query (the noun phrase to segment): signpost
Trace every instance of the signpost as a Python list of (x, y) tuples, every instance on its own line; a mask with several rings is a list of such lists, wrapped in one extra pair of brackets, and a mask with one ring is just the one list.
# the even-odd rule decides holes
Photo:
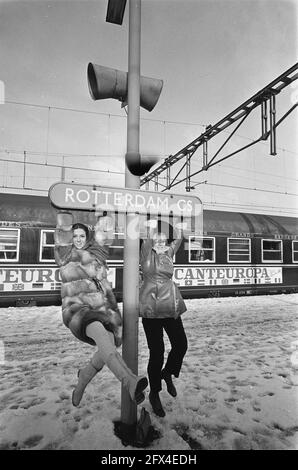
[(49, 196), (52, 204), (58, 208), (73, 210), (95, 211), (96, 212), (105, 211), (123, 213), (133, 213), (155, 215), (168, 215), (186, 217), (199, 217), (202, 212), (202, 203), (198, 197), (185, 195), (156, 192), (143, 191), (139, 189), (129, 188), (106, 187), (94, 185), (87, 185), (59, 182), (52, 185), (49, 190)]

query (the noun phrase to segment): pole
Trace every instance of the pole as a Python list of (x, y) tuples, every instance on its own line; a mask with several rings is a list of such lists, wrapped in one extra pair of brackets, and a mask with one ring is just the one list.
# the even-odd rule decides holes
[(65, 158), (63, 154), (62, 161), (61, 177), (61, 181), (65, 181)]
[(262, 139), (265, 140), (267, 139), (267, 100), (264, 100), (261, 104), (261, 111), (262, 129)]
[(23, 188), (25, 188), (26, 182), (26, 151), (24, 151), (24, 161), (23, 176)]
[(276, 148), (276, 131), (275, 127), (276, 117), (276, 103), (275, 96), (274, 94), (270, 96), (270, 154), (273, 155), (277, 155)]
[[(132, 371), (137, 374), (138, 370), (138, 325), (139, 303), (139, 245), (138, 222), (138, 215), (134, 214), (126, 214), (126, 233), (124, 245), (123, 292), (123, 343), (122, 354), (125, 361)], [(140, 111), (140, 54), (141, 20), (141, 0), (129, 0), (129, 40), (128, 63), (128, 105), (127, 128), (127, 154), (132, 154), (139, 155), (139, 133)], [(122, 385), (121, 406), (121, 422), (128, 425), (133, 425), (137, 420), (137, 408), (136, 403), (131, 400), (129, 395)], [(125, 187), (129, 188), (140, 189), (140, 177), (131, 174), (126, 164), (125, 171)], [(129, 231), (129, 227), (136, 227), (131, 238)]]

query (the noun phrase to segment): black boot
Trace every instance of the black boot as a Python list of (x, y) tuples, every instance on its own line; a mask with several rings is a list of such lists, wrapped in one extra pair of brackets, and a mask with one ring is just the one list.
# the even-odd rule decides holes
[(161, 403), (158, 392), (152, 392), (152, 390), (149, 394), (149, 400), (151, 405), (154, 412), (157, 416), (164, 417), (166, 413), (165, 412)]
[(162, 379), (165, 380), (167, 388), (168, 393), (172, 396), (175, 397), (177, 396), (177, 391), (173, 383), (172, 379), (171, 374), (163, 370), (161, 374)]

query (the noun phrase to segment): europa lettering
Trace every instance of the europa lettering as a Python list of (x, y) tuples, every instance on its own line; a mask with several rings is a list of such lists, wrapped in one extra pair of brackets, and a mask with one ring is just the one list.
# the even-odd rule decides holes
[(46, 268), (36, 269), (32, 268), (22, 269), (9, 268), (7, 269), (0, 269), (0, 283), (6, 284), (7, 283), (36, 283), (61, 282), (59, 274), (59, 269)]
[(175, 279), (180, 286), (206, 286), (244, 284), (282, 283), (282, 267), (271, 267), (265, 266), (267, 267), (178, 267), (174, 269), (174, 275)]
[(252, 267), (246, 268), (239, 267), (233, 268), (209, 268), (176, 268), (176, 279), (206, 279), (204, 278), (213, 279), (240, 278), (269, 277), (268, 268), (263, 267), (261, 268), (256, 268)]

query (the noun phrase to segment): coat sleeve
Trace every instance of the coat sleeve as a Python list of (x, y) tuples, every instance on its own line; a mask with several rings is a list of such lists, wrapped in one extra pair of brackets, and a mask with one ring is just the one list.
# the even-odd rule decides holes
[(151, 239), (148, 239), (144, 240), (141, 247), (140, 260), (141, 263), (146, 260), (152, 249), (153, 245), (153, 240)]
[(183, 223), (177, 223), (175, 227), (176, 237), (170, 245), (170, 252), (172, 256), (173, 257), (177, 252), (185, 236), (186, 237), (187, 235), (187, 231), (186, 233), (184, 226), (183, 228)]
[(56, 264), (59, 266), (62, 266), (66, 264), (70, 261), (72, 249), (73, 231), (72, 233), (73, 218), (72, 214), (67, 212), (59, 212), (57, 215), (57, 223), (54, 237), (55, 243), (55, 247), (54, 251)]
[(178, 250), (181, 245), (183, 238), (182, 234), (180, 238), (173, 240), (170, 245), (169, 252), (172, 258), (176, 254)]
[(170, 245), (173, 250), (174, 254), (176, 254), (178, 250), (181, 245), (182, 241), (183, 238), (178, 238), (180, 239), (176, 239), (170, 244), (172, 245)]

